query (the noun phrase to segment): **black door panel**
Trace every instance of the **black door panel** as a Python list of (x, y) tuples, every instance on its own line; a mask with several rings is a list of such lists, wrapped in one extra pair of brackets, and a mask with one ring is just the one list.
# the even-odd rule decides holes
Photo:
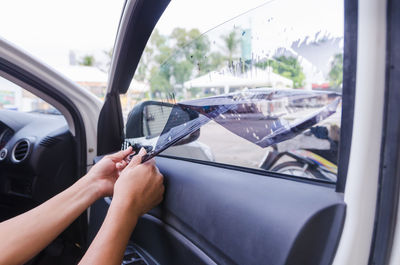
[(133, 241), (144, 249), (150, 251), (150, 255), (161, 264), (188, 264), (189, 260), (191, 264), (215, 264), (201, 249), (176, 230), (156, 217), (146, 214), (140, 220), (138, 224), (139, 229), (136, 229), (132, 237)]
[[(243, 264), (330, 264), (340, 235), (345, 213), (345, 205), (341, 194), (336, 193), (333, 188), (243, 172), (167, 158), (159, 157), (156, 162), (165, 177), (166, 185), (165, 199), (162, 205), (145, 216), (139, 222), (132, 237), (133, 241), (161, 264)], [(91, 210), (91, 225), (93, 235), (100, 224), (92, 225), (95, 222), (103, 219), (107, 205), (104, 200), (98, 202)]]

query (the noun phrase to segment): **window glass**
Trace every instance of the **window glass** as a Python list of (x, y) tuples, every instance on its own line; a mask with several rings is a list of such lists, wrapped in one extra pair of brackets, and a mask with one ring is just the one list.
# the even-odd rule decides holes
[[(208, 1), (174, 1), (166, 10), (152, 34), (143, 54), (129, 91), (122, 99), (124, 113), (127, 118), (126, 135), (130, 143), (146, 145), (154, 151), (162, 151), (165, 146), (176, 144), (163, 151), (164, 155), (201, 160), (272, 171), (302, 177), (336, 181), (338, 149), (341, 113), (341, 99), (343, 68), (343, 1), (291, 0), (277, 0), (261, 3), (257, 1), (247, 1), (237, 6), (230, 1), (218, 1), (219, 11), (211, 10), (212, 2), (207, 6)], [(181, 20), (175, 18), (179, 12), (185, 12)], [(189, 4), (196, 14), (183, 8)], [(192, 19), (186, 18), (188, 13), (193, 14)], [(215, 21), (215, 25), (209, 25), (209, 21)], [(229, 12), (239, 12), (235, 16)]]
[(26, 90), (13, 83), (2, 77), (0, 77), (0, 109), (12, 110), (26, 112), (48, 114), (61, 115), (61, 113), (55, 108), (38, 97)]

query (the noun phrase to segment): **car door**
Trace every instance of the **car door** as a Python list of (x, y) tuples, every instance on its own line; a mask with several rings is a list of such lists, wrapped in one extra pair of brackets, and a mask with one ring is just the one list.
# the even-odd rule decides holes
[[(184, 154), (184, 146), (173, 154), (165, 152), (156, 157), (157, 165), (164, 176), (166, 189), (164, 201), (157, 207), (141, 217), (133, 233), (124, 258), (124, 264), (332, 264), (342, 232), (346, 215), (346, 205), (343, 194), (350, 152), (353, 118), (354, 86), (357, 32), (349, 30), (357, 26), (357, 5), (347, 0), (338, 15), (342, 24), (346, 18), (344, 38), (333, 40), (326, 36), (315, 36), (315, 46), (331, 41), (342, 43), (343, 93), (321, 91), (316, 102), (309, 99), (316, 97), (312, 89), (298, 96), (298, 90), (293, 89), (287, 92), (283, 106), (283, 115), (289, 115), (287, 109), (297, 109), (305, 108), (325, 111), (330, 102), (342, 95), (343, 99), (337, 109), (344, 118), (338, 123), (340, 129), (339, 158), (334, 162), (339, 165), (334, 179), (315, 176), (310, 169), (311, 175), (305, 177), (304, 173), (310, 166), (320, 171), (324, 163), (299, 153), (286, 152), (291, 158), (284, 161), (300, 163), (302, 171), (298, 175), (291, 169), (280, 171), (272, 166), (267, 168), (241, 164), (240, 156), (244, 157), (258, 150), (263, 154), (268, 155), (267, 149), (261, 149), (247, 138), (229, 144), (237, 146), (248, 144), (251, 148), (245, 152), (238, 148), (239, 162), (227, 162), (219, 157), (204, 159)], [(120, 149), (129, 134), (126, 123), (135, 112), (123, 113), (126, 99), (124, 95), (132, 84), (131, 80), (140, 65), (140, 60), (148, 40), (158, 20), (169, 3), (163, 0), (155, 1), (134, 0), (126, 2), (115, 44), (107, 97), (99, 118), (98, 131), (98, 156)], [(242, 54), (248, 57), (228, 58), (225, 69), (236, 69), (241, 75), (233, 75), (228, 79), (225, 71), (219, 100), (226, 100), (226, 93), (248, 93), (252, 95), (267, 84), (255, 85), (253, 90), (248, 90), (249, 82), (245, 84), (247, 91), (226, 86), (228, 81), (232, 83), (244, 82), (243, 75), (252, 69), (261, 70), (257, 64), (272, 67), (269, 76), (277, 76), (274, 85), (283, 84), (282, 90), (304, 86), (284, 71), (275, 70), (284, 63), (282, 58), (274, 61), (252, 61), (259, 55), (246, 51), (246, 43), (261, 37), (247, 28), (240, 26), (240, 19), (245, 20), (261, 13), (265, 23), (272, 23), (280, 17), (268, 12), (281, 3), (269, 2), (252, 10), (241, 10), (245, 16), (238, 16), (238, 20), (228, 20), (224, 27), (238, 29)], [(111, 198), (106, 198), (96, 202), (90, 209), (89, 239), (93, 239), (105, 217)], [(302, 116), (295, 117), (302, 122), (288, 124), (290, 131), (286, 139), (301, 135), (321, 120), (317, 114), (306, 119)], [(239, 135), (236, 129), (218, 119), (226, 112), (220, 112), (215, 116), (206, 116), (215, 124), (223, 126), (225, 131), (220, 132), (222, 139)], [(179, 100), (179, 94), (165, 93), (161, 97), (167, 105)], [(162, 63), (162, 67), (172, 65), (171, 60), (185, 53), (179, 51), (168, 55)], [(327, 140), (328, 135), (315, 130), (304, 136)], [(217, 132), (203, 126), (200, 130), (200, 135), (211, 134), (210, 138), (217, 137)], [(311, 47), (306, 40), (297, 42), (298, 53)], [(198, 41), (208, 35), (212, 45), (214, 31), (207, 35), (197, 35), (191, 41)], [(191, 63), (201, 73), (202, 61), (207, 55)], [(245, 130), (250, 128), (244, 120), (237, 119), (237, 126)], [(143, 116), (129, 126), (142, 126)], [(219, 154), (229, 154), (228, 147), (222, 146)], [(192, 109), (200, 102), (182, 103)], [(186, 91), (180, 90), (183, 102), (187, 102)], [(204, 88), (201, 93), (206, 94), (217, 84), (213, 83), (208, 90)], [(270, 113), (276, 113), (279, 107), (276, 103)], [(230, 30), (223, 36), (229, 43)], [(324, 89), (324, 84), (313, 84), (318, 89)], [(190, 85), (200, 81), (192, 76)], [(285, 32), (291, 28), (281, 28), (279, 34)], [(205, 154), (208, 148), (197, 147)], [(330, 62), (333, 76), (334, 60)], [(276, 146), (284, 141), (275, 139)], [(211, 71), (206, 71), (206, 76), (211, 77)], [(269, 151), (281, 153), (278, 148)], [(139, 108), (139, 114), (143, 115), (143, 108)], [(310, 8), (308, 1), (303, 8)], [(312, 146), (304, 149), (315, 151)], [(255, 16), (250, 25), (257, 22)], [(181, 88), (189, 84), (181, 82)], [(243, 114), (255, 114), (250, 110)], [(267, 156), (258, 162), (266, 162)], [(159, 113), (150, 119), (157, 119)], [(285, 56), (286, 49), (280, 55)], [(331, 147), (333, 140), (329, 138)], [(161, 38), (160, 43), (166, 42)]]

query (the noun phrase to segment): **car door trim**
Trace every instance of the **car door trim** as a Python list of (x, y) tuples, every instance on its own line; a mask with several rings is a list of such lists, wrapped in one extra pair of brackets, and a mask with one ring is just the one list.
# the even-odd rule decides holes
[(270, 177), (284, 179), (299, 182), (316, 185), (327, 187), (334, 189), (336, 184), (327, 180), (319, 179), (308, 179), (308, 178), (291, 175), (284, 174), (276, 172), (259, 169), (240, 166), (227, 164), (211, 161), (199, 160), (190, 158), (171, 156), (173, 155), (166, 155), (160, 154), (159, 157), (167, 158), (185, 161), (200, 164), (216, 167), (222, 168), (254, 174)]
[(343, 74), (342, 109), (340, 135), (338, 166), (338, 175), (336, 187), (336, 192), (344, 192), (349, 164), (350, 154), (352, 139), (354, 115), (354, 108), (356, 83), (357, 63), (357, 42), (358, 34), (357, 30), (358, 24), (358, 1), (352, 0), (346, 0), (344, 3), (344, 15), (345, 19), (344, 30), (344, 40), (343, 63)]
[(207, 264), (213, 265), (217, 265), (218, 264), (214, 261), (193, 242), (190, 240), (177, 230), (154, 215), (148, 214), (144, 214), (146, 215), (141, 216), (141, 219), (146, 220), (154, 224), (154, 225), (162, 227), (166, 232), (172, 236), (183, 245), (188, 248), (193, 253), (203, 261)]
[[(395, 257), (396, 249), (392, 252), (394, 240), (395, 236), (399, 237), (398, 232), (396, 233), (396, 222), (398, 222), (398, 213), (400, 186), (400, 140), (399, 136), (400, 126), (400, 121), (398, 115), (400, 112), (400, 107), (399, 103), (400, 97), (400, 91), (398, 88), (400, 81), (400, 52), (398, 48), (398, 44), (400, 40), (400, 2), (389, 0), (387, 11), (387, 55), (385, 97), (384, 124), (383, 129), (381, 159), (380, 168), (379, 189), (376, 214), (375, 219), (375, 226), (370, 255), (369, 264), (388, 264), (391, 256)], [(400, 256), (399, 254), (396, 262), (392, 260), (393, 264), (399, 264)]]

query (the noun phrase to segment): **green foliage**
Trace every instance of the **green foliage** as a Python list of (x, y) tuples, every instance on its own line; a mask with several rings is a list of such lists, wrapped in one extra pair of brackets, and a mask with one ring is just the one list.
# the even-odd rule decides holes
[[(157, 30), (153, 32), (140, 61), (136, 71), (135, 78), (140, 81), (149, 80), (151, 89), (152, 96), (161, 95), (161, 93), (174, 92), (177, 96), (185, 94), (183, 90), (184, 82), (212, 71), (218, 70), (223, 64), (228, 65), (227, 61), (235, 60), (235, 55), (239, 49), (240, 41), (240, 36), (235, 30), (224, 36), (219, 37), (223, 40), (224, 46), (221, 48), (226, 52), (211, 52), (211, 45), (210, 41), (206, 35), (202, 35), (198, 29), (187, 29), (178, 27), (173, 30), (169, 36), (163, 35)], [(202, 90), (192, 88), (189, 92), (193, 96), (197, 96)]]
[(219, 69), (226, 61), (225, 57), (221, 54), (217, 52), (211, 52), (200, 65), (199, 64), (200, 68), (199, 75), (206, 74), (204, 73), (209, 73), (210, 71), (214, 71)]
[[(225, 35), (218, 37), (222, 43), (221, 52), (211, 51), (211, 44), (207, 35), (202, 35), (198, 29), (175, 28), (169, 36), (161, 34), (158, 30), (154, 31), (138, 65), (135, 77), (139, 81), (149, 80), (151, 89), (153, 96), (164, 94), (173, 93), (180, 97), (187, 94), (183, 89), (185, 82), (189, 80), (205, 74), (211, 71), (219, 70), (223, 65), (227, 66), (234, 63), (238, 58), (238, 52), (240, 51), (241, 37), (238, 31), (234, 30)], [(297, 57), (278, 56), (271, 60), (266, 60), (255, 65), (264, 68), (268, 66), (272, 67), (273, 72), (292, 80), (294, 88), (303, 87), (305, 82), (305, 75)], [(198, 96), (202, 90), (192, 88), (189, 92), (194, 96)], [(335, 68), (332, 68), (332, 79), (335, 79), (337, 64), (335, 64)], [(243, 61), (241, 71), (246, 71), (246, 63)]]
[(235, 30), (232, 30), (228, 35), (222, 36), (221, 37), (223, 40), (225, 44), (225, 48), (227, 52), (227, 56), (226, 57), (228, 60), (230, 62), (234, 60), (234, 56), (238, 50), (240, 42), (240, 38)]
[(183, 28), (175, 28), (168, 37), (163, 35), (159, 31), (155, 30), (152, 35), (139, 64), (136, 73), (135, 78), (142, 81), (148, 79), (150, 82), (151, 91), (153, 95), (174, 91), (176, 89), (181, 90), (184, 82), (196, 76), (201, 75), (209, 71), (218, 64), (222, 64), (222, 59), (216, 54), (210, 52), (210, 43), (207, 37), (201, 35), (200, 31), (196, 29), (187, 30)]
[(273, 72), (283, 76), (293, 81), (294, 88), (299, 88), (304, 86), (305, 75), (301, 66), (297, 58), (289, 56), (290, 57), (284, 56), (280, 56), (273, 59), (267, 60), (263, 62), (258, 63), (255, 65), (264, 69), (269, 66), (273, 68)]
[(79, 65), (88, 66), (94, 66), (95, 60), (94, 56), (90, 55), (87, 55), (83, 57), (79, 63)]
[(151, 87), (151, 92), (155, 95), (160, 94), (162, 97), (162, 93), (167, 94), (171, 91), (172, 87), (169, 81), (166, 77), (166, 74), (157, 67), (153, 67), (151, 70), (149, 82)]
[(201, 34), (198, 29), (187, 30), (182, 28), (175, 28), (171, 34), (171, 40), (176, 43), (176, 47), (174, 51), (174, 56), (168, 60), (167, 64), (170, 64), (174, 68), (173, 73), (175, 80), (178, 84), (182, 84), (189, 79), (195, 70), (197, 70), (197, 75), (201, 75), (207, 72), (209, 68), (209, 62), (208, 54), (210, 50), (210, 43), (207, 37)]
[(152, 94), (155, 95), (158, 93), (166, 93), (172, 87), (170, 83), (170, 70), (167, 68), (160, 68), (161, 64), (167, 60), (171, 54), (172, 50), (167, 44), (167, 37), (160, 34), (156, 28), (151, 36), (149, 42), (144, 51), (135, 73), (135, 79), (140, 81), (149, 80)]
[(192, 73), (194, 67), (192, 63), (189, 61), (184, 60), (184, 61), (177, 62), (173, 62), (172, 69), (172, 75), (174, 76), (176, 84), (182, 84), (189, 79)]
[(331, 71), (330, 69), (329, 75), (330, 85), (334, 88), (339, 89), (337, 88), (341, 88), (343, 80), (343, 54), (342, 53), (334, 55), (333, 61), (331, 63)]

